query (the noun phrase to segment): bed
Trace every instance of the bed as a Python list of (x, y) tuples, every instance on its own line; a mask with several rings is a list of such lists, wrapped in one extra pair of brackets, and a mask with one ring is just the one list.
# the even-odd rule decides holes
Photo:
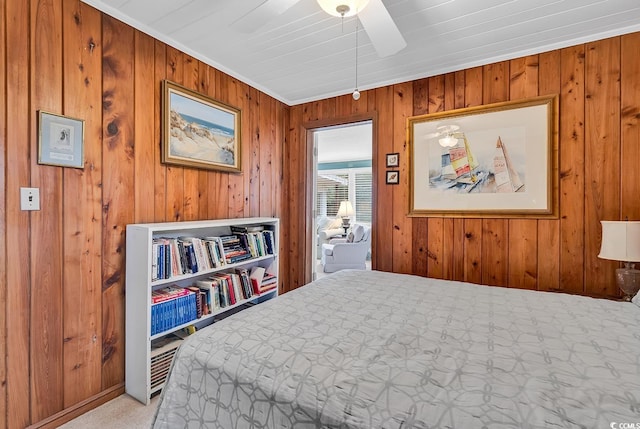
[(640, 304), (552, 293), (485, 286), (382, 272), (343, 270), (222, 320), (188, 338), (178, 351), (155, 418), (154, 428), (210, 427), (214, 428), (609, 428), (614, 423), (638, 423), (640, 428)]

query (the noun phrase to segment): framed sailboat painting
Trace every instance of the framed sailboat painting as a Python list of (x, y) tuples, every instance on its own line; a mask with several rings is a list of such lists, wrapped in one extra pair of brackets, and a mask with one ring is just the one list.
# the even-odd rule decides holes
[(412, 117), (408, 119), (410, 166), (410, 216), (491, 217), (515, 217), (558, 218), (557, 96), (544, 96), (525, 100), (499, 103)]

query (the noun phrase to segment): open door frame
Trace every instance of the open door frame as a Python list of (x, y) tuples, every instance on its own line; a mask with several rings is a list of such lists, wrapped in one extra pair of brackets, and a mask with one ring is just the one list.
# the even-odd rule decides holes
[[(313, 229), (315, 224), (313, 217), (313, 197), (314, 199), (313, 186), (314, 180), (313, 131), (320, 129), (335, 126), (342, 126), (360, 122), (371, 121), (372, 125), (372, 177), (377, 177), (377, 162), (379, 154), (377, 152), (377, 120), (378, 116), (376, 111), (356, 114), (338, 118), (334, 118), (330, 120), (320, 120), (304, 122), (301, 126), (302, 127), (301, 134), (305, 136), (305, 153), (306, 161), (304, 213), (307, 220), (305, 231), (305, 248), (304, 273), (305, 283), (309, 283), (312, 279), (312, 269), (313, 257), (314, 233)], [(375, 225), (376, 213), (377, 187), (377, 182), (374, 180), (372, 184), (372, 225)], [(371, 252), (375, 256), (375, 229), (372, 228), (372, 247)], [(375, 258), (372, 258), (372, 269), (375, 269)]]

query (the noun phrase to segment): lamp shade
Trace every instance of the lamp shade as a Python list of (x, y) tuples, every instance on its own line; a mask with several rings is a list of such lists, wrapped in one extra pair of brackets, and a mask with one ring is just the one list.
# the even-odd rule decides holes
[(353, 207), (350, 201), (341, 201), (337, 215), (339, 217), (346, 217), (353, 216), (354, 212)]
[(349, 17), (354, 15), (363, 10), (366, 5), (368, 4), (369, 0), (317, 0), (318, 3), (324, 11), (331, 15), (339, 17)]
[(600, 252), (598, 258), (628, 262), (640, 262), (640, 221), (601, 221), (602, 227), (602, 240)]

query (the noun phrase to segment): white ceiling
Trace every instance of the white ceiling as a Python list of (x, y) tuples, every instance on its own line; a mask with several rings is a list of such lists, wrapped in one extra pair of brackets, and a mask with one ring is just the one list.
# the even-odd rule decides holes
[[(299, 0), (296, 4), (252, 33), (241, 32), (233, 23), (261, 4), (266, 0), (82, 0), (87, 3), (233, 76), (289, 105), (294, 105), (352, 92), (355, 86), (355, 18), (336, 18), (323, 12), (315, 0)], [(407, 47), (393, 56), (379, 58), (364, 31), (359, 31), (358, 85), (361, 90), (417, 79), (573, 45), (640, 30), (640, 0), (382, 0), (407, 43)]]

